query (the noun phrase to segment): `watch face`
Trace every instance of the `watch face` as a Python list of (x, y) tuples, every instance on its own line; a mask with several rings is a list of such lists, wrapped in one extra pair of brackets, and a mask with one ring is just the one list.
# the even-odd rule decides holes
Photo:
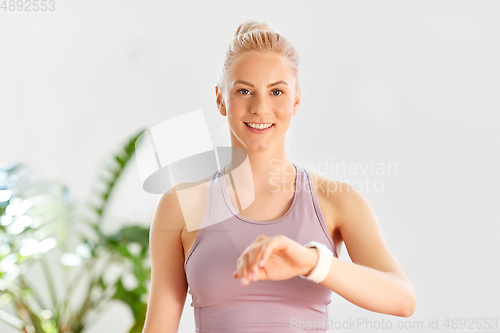
[(316, 247), (316, 243), (315, 241), (311, 241), (309, 242), (304, 245), (306, 247), (310, 247), (308, 248), (312, 247)]
[(327, 246), (318, 242), (314, 241), (312, 241), (308, 243), (304, 246), (308, 247), (325, 248), (327, 249)]

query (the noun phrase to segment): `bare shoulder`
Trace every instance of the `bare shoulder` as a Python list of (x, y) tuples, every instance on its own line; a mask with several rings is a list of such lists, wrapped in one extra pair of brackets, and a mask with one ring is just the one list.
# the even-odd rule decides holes
[(205, 210), (208, 197), (208, 186), (210, 177), (205, 178), (194, 182), (187, 182), (179, 184), (170, 189), (161, 195), (158, 205), (159, 207), (161, 205), (164, 211), (168, 212), (171, 218), (163, 220), (167, 223), (170, 223), (169, 227), (180, 232), (187, 230), (196, 230), (201, 222)]
[(324, 177), (318, 175), (312, 172), (310, 172), (313, 183), (314, 189), (317, 195), (327, 201), (329, 206), (332, 206), (332, 208), (340, 208), (337, 206), (341, 203), (342, 195), (351, 190), (352, 186), (349, 184), (341, 181), (328, 179)]
[(368, 203), (359, 190), (350, 184), (341, 181), (328, 179), (326, 178), (310, 172), (313, 181), (314, 187), (318, 200), (324, 202), (325, 206), (335, 217), (335, 225), (340, 228), (342, 223), (347, 222), (343, 217), (347, 211), (360, 208), (367, 208)]

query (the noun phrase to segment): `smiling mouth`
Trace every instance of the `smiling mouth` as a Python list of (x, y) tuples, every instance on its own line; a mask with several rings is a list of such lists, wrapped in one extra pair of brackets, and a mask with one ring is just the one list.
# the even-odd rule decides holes
[(245, 125), (250, 128), (258, 130), (263, 130), (268, 129), (274, 127), (275, 124), (274, 123), (270, 124), (272, 125), (264, 128), (262, 128), (262, 129), (249, 126), (249, 124), (245, 122)]

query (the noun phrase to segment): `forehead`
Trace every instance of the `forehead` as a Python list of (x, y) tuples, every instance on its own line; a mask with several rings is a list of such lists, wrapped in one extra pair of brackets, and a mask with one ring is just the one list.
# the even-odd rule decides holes
[(228, 74), (228, 79), (230, 84), (236, 80), (240, 79), (252, 81), (257, 84), (261, 81), (266, 84), (272, 80), (276, 81), (281, 79), (289, 81), (292, 78), (293, 74), (290, 62), (286, 57), (273, 52), (265, 52), (251, 51), (238, 56), (235, 59)]

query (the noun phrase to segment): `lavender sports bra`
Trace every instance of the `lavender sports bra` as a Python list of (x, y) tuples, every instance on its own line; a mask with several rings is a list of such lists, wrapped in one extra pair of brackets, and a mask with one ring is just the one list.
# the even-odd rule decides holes
[(254, 221), (241, 216), (232, 205), (226, 190), (225, 178), (220, 170), (213, 174), (209, 182), (208, 203), (200, 229), (184, 264), (185, 271), (194, 310), (196, 332), (202, 333), (223, 332), (271, 332), (275, 333), (304, 331), (305, 332), (326, 332), (332, 292), (329, 288), (297, 276), (286, 280), (274, 281), (252, 281), (248, 286), (243, 286), (231, 275), (235, 270), (238, 257), (260, 234), (271, 236), (282, 234), (303, 245), (312, 240), (325, 244), (337, 256), (334, 245), (322, 215), (314, 190), (310, 173), (306, 170), (293, 164), (296, 168), (296, 187), (292, 204), (286, 214), (276, 220), (268, 221)]

